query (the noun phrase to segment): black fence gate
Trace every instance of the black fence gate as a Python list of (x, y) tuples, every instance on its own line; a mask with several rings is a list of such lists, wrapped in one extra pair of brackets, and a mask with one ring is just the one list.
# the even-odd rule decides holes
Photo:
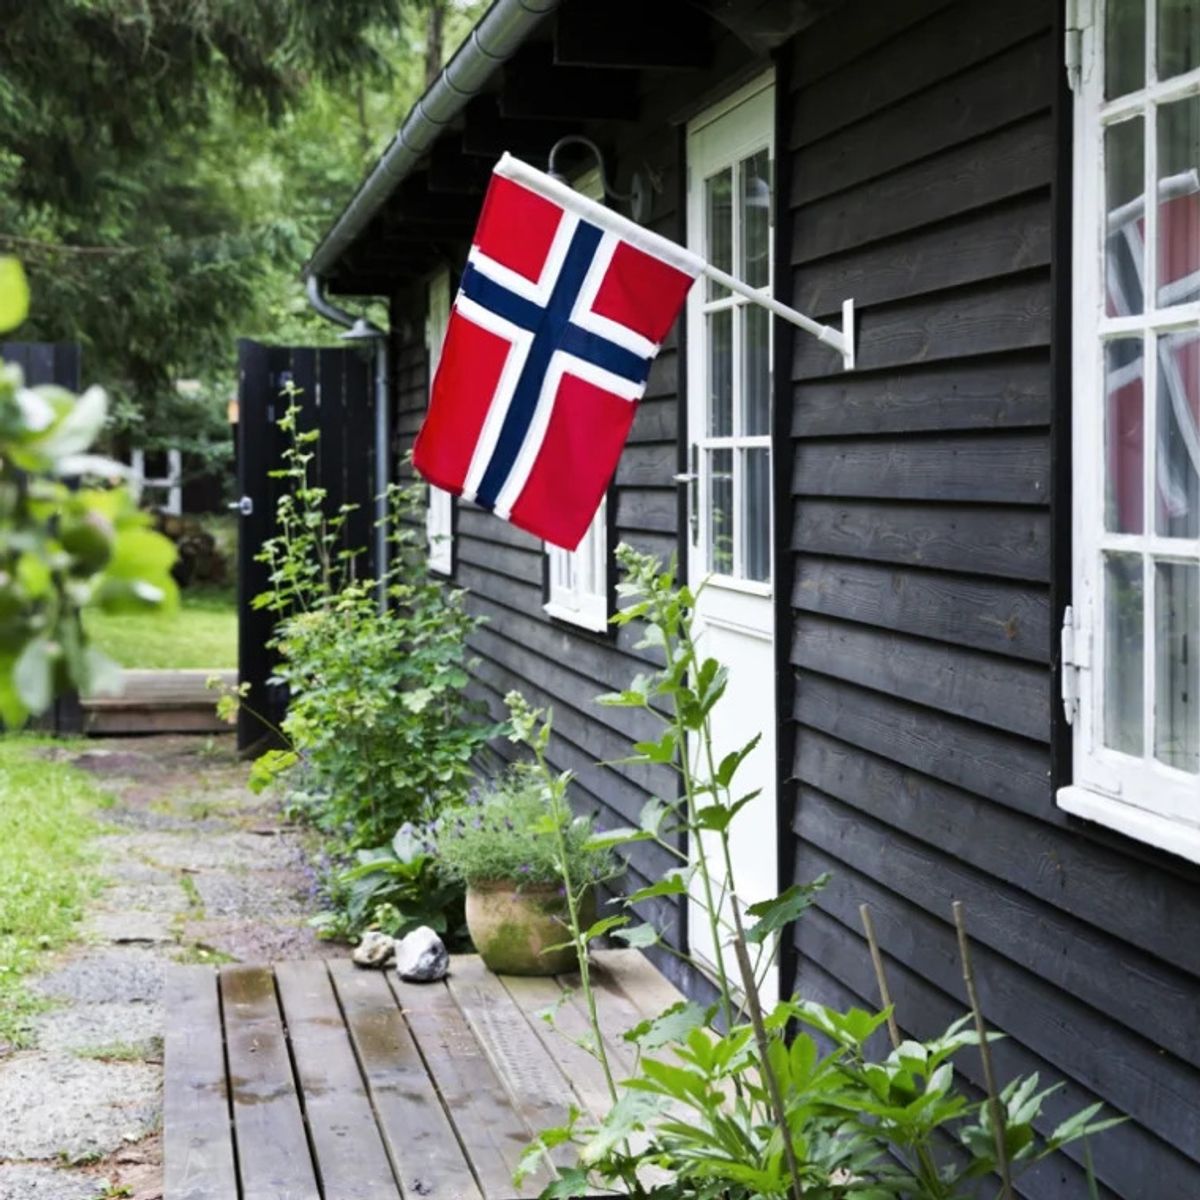
[(240, 523), (238, 561), (239, 681), (249, 685), (237, 724), (238, 749), (247, 752), (272, 741), (270, 726), (277, 726), (284, 714), (287, 697), (270, 681), (275, 661), (267, 647), (275, 619), (271, 611), (252, 608), (252, 599), (268, 587), (268, 567), (256, 559), (262, 544), (275, 533), (276, 504), (287, 482), (271, 476), (283, 466), (288, 437), (277, 425), (287, 408), (290, 383), (301, 429), (320, 431), (308, 479), (326, 490), (329, 513), (344, 504), (357, 506), (345, 525), (345, 549), (363, 547), (365, 571), (373, 570), (374, 422), (371, 358), (361, 349), (274, 347), (242, 338), (238, 342), (239, 373), (238, 470)]

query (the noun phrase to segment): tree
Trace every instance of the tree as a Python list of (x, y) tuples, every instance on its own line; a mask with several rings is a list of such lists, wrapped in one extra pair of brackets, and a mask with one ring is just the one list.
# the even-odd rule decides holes
[[(119, 423), (136, 428), (143, 443), (175, 426), (176, 378), (203, 376), (232, 358), (232, 336), (255, 323), (280, 274), (294, 276), (313, 238), (312, 225), (286, 197), (321, 185), (317, 171), (281, 183), (262, 167), (287, 137), (288, 118), (317, 98), (317, 106), (359, 83), (381, 92), (390, 88), (389, 32), (400, 27), (402, 0), (211, 0), (202, 5), (172, 0), (3, 0), (0, 4), (0, 230), (0, 246), (24, 257), (37, 304), (23, 336), (82, 341), (89, 373), (108, 380)], [(342, 168), (324, 182), (324, 199), (332, 209), (361, 167), (361, 143), (347, 164), (341, 130), (343, 113), (325, 108), (337, 127), (307, 139), (313, 158)]]

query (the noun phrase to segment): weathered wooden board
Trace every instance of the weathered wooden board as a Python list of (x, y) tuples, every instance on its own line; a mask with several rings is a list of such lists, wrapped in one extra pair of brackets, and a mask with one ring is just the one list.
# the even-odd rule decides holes
[(361, 970), (346, 960), (332, 960), (329, 969), (379, 1125), (405, 1196), (417, 1196), (433, 1200), (480, 1200), (481, 1191), (455, 1134), (454, 1126), (425, 1067), (410, 1030), (382, 973)]
[(321, 1200), (315, 1172), (271, 970), (266, 967), (234, 966), (221, 969), (220, 981), (235, 1132), (239, 1149), (238, 1165), (243, 1200)]
[(217, 976), (213, 969), (197, 965), (174, 965), (168, 968), (164, 1001), (169, 1017), (165, 1027), (164, 1132), (164, 1188), (169, 1200), (235, 1200), (237, 1193), (233, 1136)]
[(309, 961), (277, 964), (274, 971), (297, 1078), (304, 1101), (304, 1111), (324, 1197), (336, 1196), (341, 1200), (388, 1200), (396, 1194), (396, 1183), (355, 1054), (324, 963)]

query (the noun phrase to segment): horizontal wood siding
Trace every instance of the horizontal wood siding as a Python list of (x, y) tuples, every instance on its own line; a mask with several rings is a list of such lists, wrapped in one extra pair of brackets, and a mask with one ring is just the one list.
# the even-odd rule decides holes
[[(796, 930), (798, 990), (833, 1003), (876, 1003), (876, 988), (857, 913), (864, 900), (874, 911), (902, 1026), (927, 1037), (965, 1011), (950, 912), (953, 899), (966, 902), (986, 1017), (1010, 1036), (994, 1052), (1004, 1076), (1035, 1071), (1066, 1086), (1048, 1103), (1046, 1126), (1097, 1098), (1130, 1119), (1091, 1146), (1102, 1195), (1196, 1200), (1200, 1182), (1200, 874), (1065, 816), (1055, 808), (1051, 777), (1054, 643), (1061, 614), (1051, 611), (1051, 427), (1062, 407), (1053, 395), (1051, 364), (1055, 93), (1059, 85), (1055, 0), (905, 0), (892, 4), (853, 0), (792, 41), (786, 113), (790, 207), (783, 223), (795, 306), (835, 320), (845, 296), (858, 303), (859, 369), (849, 374), (813, 339), (794, 339), (791, 426), (791, 628), (785, 635), (793, 673), (795, 874), (803, 880), (827, 870), (834, 880)], [(1021, 1179), (1022, 1196), (1081, 1200), (1089, 1193), (1079, 1147)], [(960, 1059), (968, 1081), (981, 1086), (977, 1055)]]

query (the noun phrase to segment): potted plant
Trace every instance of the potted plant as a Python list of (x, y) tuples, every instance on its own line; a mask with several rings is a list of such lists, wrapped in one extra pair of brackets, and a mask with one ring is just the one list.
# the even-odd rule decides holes
[[(617, 873), (617, 861), (607, 845), (596, 846), (591, 817), (573, 816), (549, 796), (544, 780), (528, 767), (514, 767), (466, 805), (445, 812), (437, 822), (439, 851), (445, 873), (466, 884), (466, 921), (469, 934), (486, 967), (499, 974), (550, 975), (574, 969), (578, 961), (571, 941), (568, 891), (577, 904), (577, 917), (590, 926), (595, 914), (594, 884)], [(570, 883), (564, 881), (561, 863), (566, 860)]]

